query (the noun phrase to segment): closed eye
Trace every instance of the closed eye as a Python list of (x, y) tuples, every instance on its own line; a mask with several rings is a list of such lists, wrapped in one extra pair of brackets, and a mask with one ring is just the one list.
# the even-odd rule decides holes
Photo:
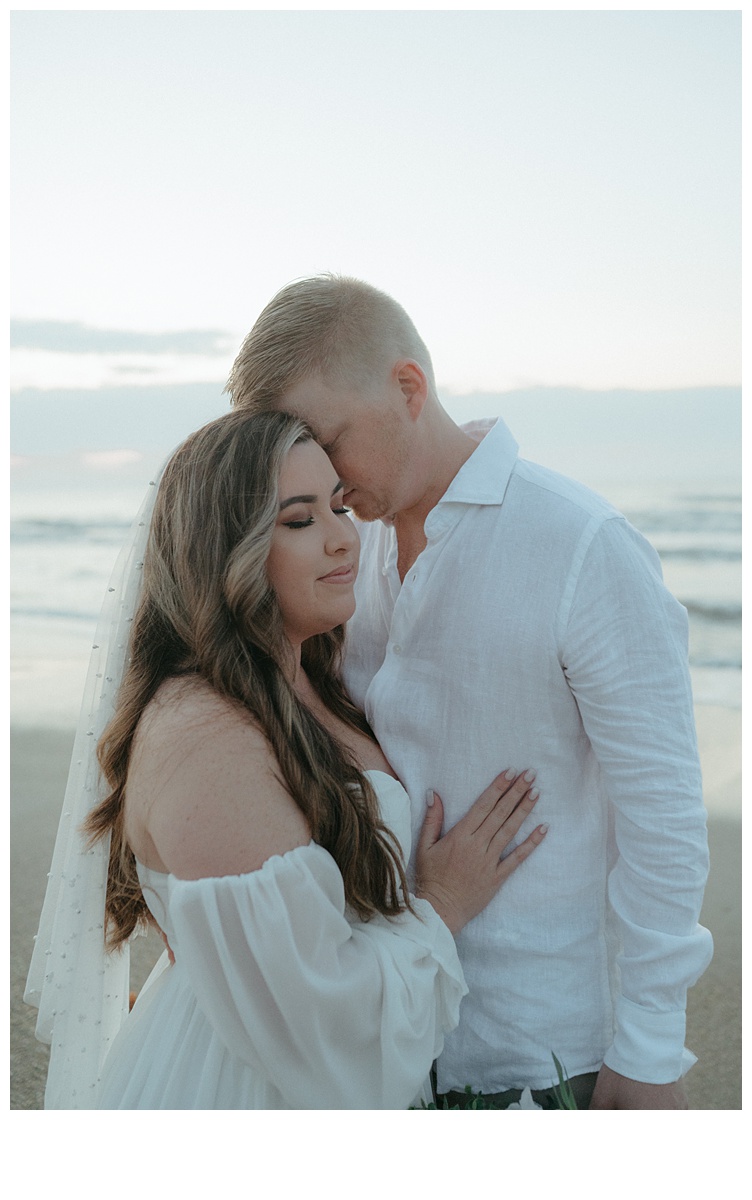
[(314, 523), (312, 515), (307, 518), (287, 522), (283, 522), (284, 526), (291, 529), (301, 529), (309, 526)]

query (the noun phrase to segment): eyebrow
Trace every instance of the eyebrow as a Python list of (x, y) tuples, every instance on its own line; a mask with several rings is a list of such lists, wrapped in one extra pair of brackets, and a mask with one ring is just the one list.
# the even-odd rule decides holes
[[(283, 501), (279, 507), (281, 511), (290, 506), (297, 503), (305, 503), (310, 504), (314, 503), (318, 500), (318, 496), (314, 495), (297, 495), (289, 498)], [(338, 480), (331, 494), (332, 498), (339, 491), (343, 489), (343, 482)]]

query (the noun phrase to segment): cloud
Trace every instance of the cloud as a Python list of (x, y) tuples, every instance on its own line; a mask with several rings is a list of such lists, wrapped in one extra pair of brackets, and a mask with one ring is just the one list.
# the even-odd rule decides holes
[(11, 321), (11, 348), (40, 350), (68, 354), (159, 354), (176, 353), (188, 355), (218, 355), (226, 353), (228, 344), (233, 339), (226, 331), (193, 329), (153, 332), (95, 328), (80, 322), (65, 322), (53, 320), (30, 320), (16, 319)]
[(112, 450), (110, 451), (91, 451), (82, 453), (81, 458), (85, 465), (100, 468), (118, 467), (141, 461), (144, 455), (134, 450)]

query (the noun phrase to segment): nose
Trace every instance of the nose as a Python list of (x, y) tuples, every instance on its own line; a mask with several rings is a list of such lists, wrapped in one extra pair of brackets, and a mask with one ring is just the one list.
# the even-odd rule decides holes
[(327, 530), (326, 549), (328, 554), (341, 554), (352, 550), (359, 542), (359, 536), (353, 523), (349, 518), (340, 514), (332, 513), (332, 517)]

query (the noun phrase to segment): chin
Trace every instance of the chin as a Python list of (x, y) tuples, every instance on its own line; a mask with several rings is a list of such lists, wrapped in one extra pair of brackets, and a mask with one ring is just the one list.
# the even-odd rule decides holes
[(352, 511), (354, 516), (360, 521), (364, 523), (372, 522), (389, 516), (389, 509), (385, 504), (372, 501), (369, 506), (362, 506), (360, 501), (355, 500), (352, 505)]
[(332, 632), (336, 628), (345, 626), (346, 624), (354, 614), (356, 606), (353, 598), (352, 602), (348, 605), (342, 607), (341, 611), (336, 614), (332, 613), (328, 619), (322, 619), (316, 628), (311, 627), (303, 640), (307, 640), (311, 637)]
[(332, 628), (334, 628), (340, 625), (345, 625), (351, 619), (355, 612), (356, 606), (354, 597), (352, 601), (347, 607), (346, 611), (343, 610), (343, 614)]

